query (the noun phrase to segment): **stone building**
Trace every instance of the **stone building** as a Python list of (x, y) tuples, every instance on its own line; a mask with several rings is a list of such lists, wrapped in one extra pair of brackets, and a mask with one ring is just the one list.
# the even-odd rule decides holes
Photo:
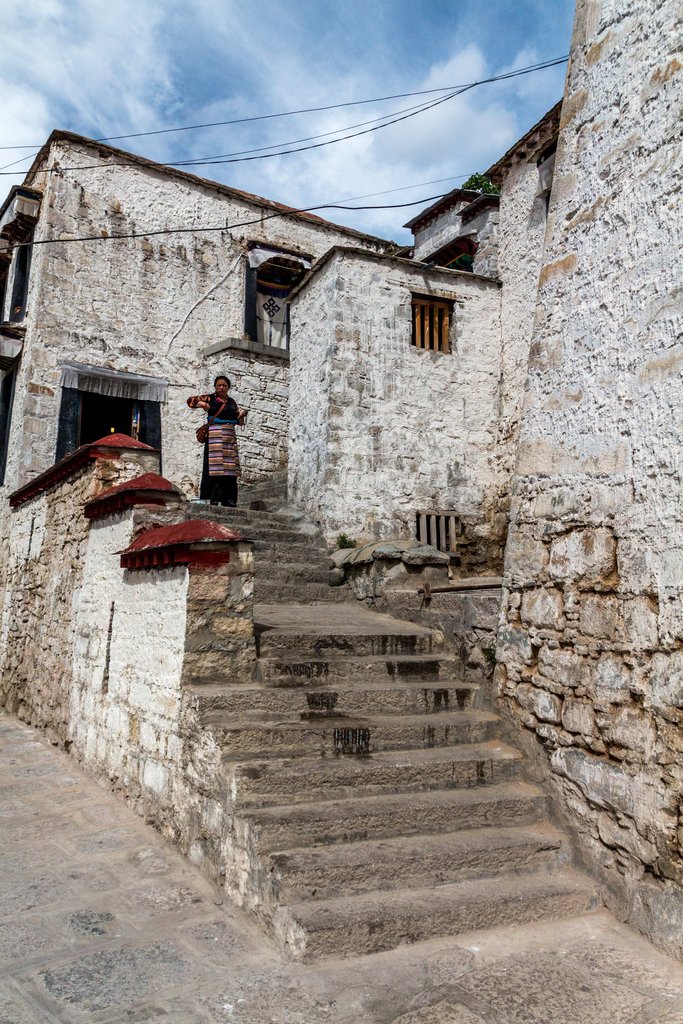
[[(409, 221), (415, 244), (406, 249), (63, 132), (55, 133), (0, 212), (2, 311), (0, 330), (0, 453), (4, 475), (0, 697), (116, 786), (300, 956), (357, 940), (367, 952), (404, 940), (402, 903), (381, 888), (406, 883), (411, 938), (447, 933), (449, 928), (581, 911), (594, 899), (589, 885), (561, 873), (569, 857), (590, 874), (606, 904), (672, 954), (683, 956), (682, 594), (680, 281), (680, 70), (673, 1), (578, 0), (565, 96), (488, 171), (499, 196), (457, 189)], [(250, 478), (267, 484), (287, 471), (289, 508), (262, 519), (246, 511), (199, 528), (186, 499), (198, 490), (199, 456), (184, 398), (224, 370), (236, 376), (237, 396), (252, 414), (241, 444)], [(392, 794), (372, 821), (405, 860), (389, 874), (357, 852), (278, 859), (278, 835), (296, 846), (330, 828), (329, 799), (368, 839), (367, 794)], [(452, 839), (459, 853), (485, 850), (496, 884), (464, 897), (456, 882), (423, 900), (414, 881), (459, 871), (460, 860), (421, 833), (462, 827), (468, 813), (505, 826), (506, 841), (489, 850), (488, 835)], [(343, 531), (361, 548), (341, 572), (380, 581), (354, 593), (397, 616), (392, 626), (356, 617), (352, 592), (327, 587), (327, 548)], [(343, 876), (359, 887), (342, 906), (282, 905), (288, 866), (313, 888)], [(557, 887), (545, 875), (507, 890), (505, 872), (518, 855), (543, 864), (556, 851)], [(572, 843), (545, 829), (520, 836), (518, 816), (541, 815), (546, 794)], [(485, 745), (493, 737), (524, 748), (526, 769), (544, 789), (498, 790), (519, 768), (516, 750)], [(166, 647), (158, 660), (146, 642), (157, 631)], [(335, 598), (351, 619), (333, 629)], [(301, 593), (326, 600), (305, 612)], [(255, 548), (229, 525), (255, 531)], [(496, 691), (485, 688), (495, 660)], [(152, 233), (191, 223), (189, 232)], [(273, 618), (274, 594), (286, 608)]]

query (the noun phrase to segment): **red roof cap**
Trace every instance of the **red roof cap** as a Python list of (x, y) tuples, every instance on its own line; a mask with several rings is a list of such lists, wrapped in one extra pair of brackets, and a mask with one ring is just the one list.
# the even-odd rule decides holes
[(113, 447), (121, 449), (141, 449), (153, 451), (153, 447), (122, 433), (110, 433), (102, 438), (91, 443), (90, 447)]
[(225, 564), (231, 558), (227, 549), (229, 544), (243, 540), (242, 535), (214, 521), (193, 519), (170, 526), (151, 528), (140, 535), (121, 553), (121, 567), (132, 569), (155, 568), (178, 565), (204, 566)]
[(104, 458), (113, 459), (117, 451), (133, 450), (158, 451), (152, 447), (121, 433), (112, 433), (97, 441), (84, 445), (69, 453), (57, 463), (12, 493), (9, 498), (10, 506), (15, 508), (26, 502), (80, 471), (91, 459)]
[(170, 526), (157, 527), (146, 531), (136, 538), (125, 551), (129, 552), (180, 544), (221, 543), (239, 541), (243, 539), (242, 535), (214, 521), (197, 519), (192, 519)]
[(99, 494), (84, 505), (84, 515), (90, 519), (100, 518), (140, 504), (148, 504), (165, 505), (169, 499), (179, 499), (182, 493), (167, 479), (157, 473), (146, 473), (134, 478), (117, 484)]

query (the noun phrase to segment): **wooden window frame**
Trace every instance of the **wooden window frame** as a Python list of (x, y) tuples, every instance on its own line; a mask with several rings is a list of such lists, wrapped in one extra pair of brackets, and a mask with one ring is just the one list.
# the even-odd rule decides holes
[(445, 354), (451, 354), (450, 337), (450, 331), (453, 315), (454, 304), (452, 300), (439, 297), (411, 294), (412, 325), (411, 345), (417, 349)]

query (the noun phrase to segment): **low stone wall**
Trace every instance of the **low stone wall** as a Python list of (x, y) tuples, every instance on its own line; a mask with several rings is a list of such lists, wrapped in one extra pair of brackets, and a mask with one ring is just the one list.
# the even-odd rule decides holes
[[(199, 684), (240, 684), (253, 678), (255, 651), (252, 614), (253, 555), (251, 542), (220, 539), (219, 533), (235, 536), (217, 524), (209, 524), (219, 538), (190, 550), (181, 533), (186, 526), (194, 536), (202, 521), (185, 523), (177, 492), (172, 493), (173, 507), (102, 505), (116, 483), (139, 478), (140, 469), (156, 468), (158, 453), (148, 450), (109, 452), (107, 457), (90, 459), (72, 473), (23, 501), (13, 514), (10, 540), (13, 553), (11, 599), (5, 606), (2, 633), (12, 641), (4, 644), (0, 702), (46, 733), (52, 742), (68, 749), (87, 770), (108, 780), (109, 784), (215, 879), (225, 876), (232, 822), (232, 799), (221, 771), (221, 750), (208, 725), (199, 718), (197, 695)], [(160, 534), (171, 535), (176, 547), (147, 543)], [(92, 510), (92, 499), (99, 496), (101, 507)], [(85, 499), (90, 500), (89, 519), (84, 515)], [(132, 567), (122, 567), (128, 553)]]

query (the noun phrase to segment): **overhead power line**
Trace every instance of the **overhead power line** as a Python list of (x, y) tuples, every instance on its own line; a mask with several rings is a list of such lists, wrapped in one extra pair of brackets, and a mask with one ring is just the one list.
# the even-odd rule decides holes
[[(539, 63), (456, 87), (434, 101), (396, 112), (403, 116), (386, 115), (372, 120), (385, 122), (364, 130), (310, 146), (305, 146), (298, 149), (286, 149), (270, 153), (259, 152), (262, 150), (275, 148), (272, 146), (259, 147), (257, 151), (245, 151), (206, 158), (188, 159), (166, 162), (161, 166), (200, 166), (223, 163), (242, 162), (284, 155), (321, 147), (354, 138), (380, 129), (428, 110), (480, 85), (506, 80), (556, 66), (566, 62), (568, 57), (561, 57)], [(354, 104), (337, 104), (322, 108), (309, 108), (301, 111), (270, 115), (262, 115), (258, 117), (203, 125), (188, 126), (177, 129), (165, 129), (152, 132), (138, 133), (136, 135), (101, 138), (93, 141), (112, 141), (118, 138), (130, 138), (161, 134), (172, 131), (188, 130), (195, 128), (232, 124), (250, 120), (261, 120), (272, 117), (288, 116), (294, 113), (301, 113), (363, 103), (379, 102), (379, 100), (354, 101)], [(305, 139), (279, 144), (283, 146), (292, 146), (300, 142), (340, 133), (374, 123), (369, 121), (356, 125), (326, 133), (322, 136), (312, 136)], [(13, 175), (20, 172), (5, 170), (36, 155), (33, 153), (1, 168), (0, 174)], [(82, 165), (72, 168), (60, 168), (60, 170), (84, 169), (95, 169), (104, 165), (100, 163), (92, 165)], [(410, 96), (445, 91), (436, 89), (398, 95)], [(119, 161), (116, 166), (126, 166), (125, 162)], [(242, 155), (254, 152), (258, 155)], [(385, 97), (380, 99), (399, 98), (398, 97)]]
[(233, 224), (224, 223), (219, 225), (177, 227), (147, 230), (117, 234), (101, 234), (41, 239), (19, 243), (7, 247), (6, 251), (30, 247), (77, 243), (94, 241), (101, 242), (136, 239), (173, 234), (223, 232), (261, 223), (274, 218), (291, 216), (323, 210), (334, 209), (355, 211), (395, 209), (427, 204), (443, 198), (449, 193), (442, 193), (435, 196), (426, 197), (406, 203), (351, 206), (340, 203), (328, 203), (302, 208), (282, 209), (266, 215)]
[[(227, 126), (316, 112), (321, 112), (348, 107), (413, 97), (453, 91), (463, 87), (459, 85), (421, 90), (351, 101), (275, 113), (265, 114), (214, 122), (172, 127), (141, 132), (98, 138), (93, 141), (108, 142), (173, 133), (177, 133), (208, 128)], [(23, 149), (40, 149), (38, 144), (32, 145), (20, 145), (0, 146), (0, 151)], [(568, 61), (568, 54), (548, 61), (537, 67), (550, 67)]]

